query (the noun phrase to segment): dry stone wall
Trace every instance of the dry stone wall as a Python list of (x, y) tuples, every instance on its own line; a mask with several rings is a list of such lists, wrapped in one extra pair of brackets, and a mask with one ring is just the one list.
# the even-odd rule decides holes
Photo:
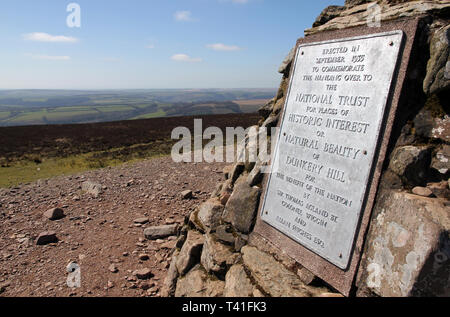
[[(352, 296), (407, 296), (450, 295), (450, 248), (449, 231), (450, 221), (449, 202), (450, 152), (449, 87), (450, 73), (449, 50), (450, 29), (449, 25), (450, 5), (447, 1), (384, 1), (377, 2), (381, 9), (381, 21), (420, 16), (421, 20), (388, 152), (354, 289)], [(262, 191), (263, 163), (237, 163), (224, 169), (225, 178), (207, 202), (203, 204), (186, 219), (173, 254), (163, 292), (165, 296), (191, 297), (204, 296), (250, 297), (273, 296), (277, 297), (288, 296), (308, 297), (315, 296), (341, 296), (322, 281), (268, 241), (252, 232)], [(372, 2), (361, 0), (348, 0), (343, 7), (332, 6), (322, 12), (311, 29), (306, 30), (305, 35), (362, 25), (367, 22), (367, 8)], [(284, 104), (294, 50), (283, 61), (279, 71), (283, 76), (277, 95), (259, 111), (262, 118), (258, 127), (276, 127)], [(248, 151), (248, 138), (245, 143)]]

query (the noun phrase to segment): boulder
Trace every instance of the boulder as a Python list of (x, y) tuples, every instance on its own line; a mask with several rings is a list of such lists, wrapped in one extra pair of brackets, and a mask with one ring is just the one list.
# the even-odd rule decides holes
[(184, 199), (191, 199), (193, 196), (193, 192), (191, 190), (187, 190), (180, 193), (180, 194), (183, 200)]
[(180, 278), (177, 283), (175, 294), (175, 297), (221, 297), (223, 294), (225, 283), (215, 278), (209, 276), (203, 268), (199, 265), (197, 265), (185, 276)]
[[(275, 100), (276, 99), (271, 99), (271, 100), (258, 110), (259, 115), (265, 119), (271, 114), (273, 106), (274, 106)], [(281, 67), (280, 68), (281, 70)]]
[(435, 156), (433, 157), (431, 167), (439, 172), (440, 174), (445, 175), (449, 172), (450, 168), (450, 146), (445, 144), (442, 148), (438, 150)]
[(65, 217), (64, 212), (62, 209), (58, 208), (53, 208), (48, 210), (44, 213), (44, 217), (48, 218), (46, 219), (52, 220), (52, 221), (61, 219)]
[(148, 223), (149, 222), (149, 218), (147, 217), (140, 217), (142, 218), (138, 218), (134, 220), (134, 223), (143, 225), (144, 224)]
[(169, 297), (174, 296), (176, 288), (177, 281), (178, 275), (178, 271), (176, 265), (177, 259), (179, 252), (180, 251), (176, 251), (172, 256), (172, 259), (161, 291), (161, 296), (164, 297)]
[(147, 239), (152, 240), (163, 239), (168, 237), (177, 235), (178, 228), (178, 224), (174, 224), (170, 225), (165, 225), (149, 227), (144, 230), (144, 235)]
[(233, 167), (230, 173), (231, 184), (234, 184), (239, 177), (244, 171), (245, 167), (245, 163), (241, 162), (237, 162)]
[(250, 246), (244, 246), (242, 249), (243, 260), (244, 264), (248, 269), (253, 279), (264, 291), (264, 292), (273, 297), (311, 297), (321, 291), (319, 288), (315, 289), (308, 287), (301, 281), (297, 275), (287, 269), (270, 255), (255, 248)]
[(271, 128), (272, 128), (277, 126), (279, 118), (279, 115), (277, 115), (271, 114), (264, 122), (262, 125), (262, 128), (265, 128), (269, 130), (270, 132)]
[(189, 231), (185, 242), (177, 258), (176, 266), (180, 275), (184, 275), (195, 265), (200, 262), (200, 258), (204, 242), (204, 238), (203, 235), (195, 231)]
[(364, 271), (360, 279), (360, 287), (364, 286), (379, 296), (388, 297), (421, 296), (450, 296), (450, 252), (450, 241), (448, 233), (450, 225), (450, 214), (444, 204), (438, 199), (422, 197), (403, 192), (391, 191), (383, 191), (379, 196), (375, 205), (373, 219), (367, 242), (368, 247), (364, 256)]
[(429, 188), (423, 187), (418, 187), (420, 186), (413, 188), (412, 193), (416, 195), (425, 197), (429, 197), (433, 195), (433, 193)]
[(36, 244), (39, 245), (45, 245), (50, 243), (54, 243), (58, 242), (58, 238), (56, 237), (56, 233), (52, 231), (47, 231), (39, 234), (36, 240)]
[[(305, 36), (322, 32), (367, 25), (368, 21), (373, 20), (374, 10), (368, 10), (368, 2), (375, 2), (372, 0), (350, 0), (346, 2), (345, 10), (341, 11), (339, 15), (325, 23), (321, 25), (305, 30)], [(448, 12), (449, 5), (444, 1), (417, 1), (401, 0), (395, 1), (392, 0), (379, 2), (381, 11), (380, 12), (380, 22), (392, 20), (400, 18), (412, 17), (421, 15), (432, 14), (441, 11), (442, 15), (446, 11)]]
[(229, 165), (224, 167), (222, 172), (226, 181), (227, 180), (230, 178), (230, 175), (233, 169), (233, 165)]
[(339, 16), (341, 12), (345, 9), (345, 7), (332, 5), (333, 6), (329, 6), (323, 10), (319, 16), (318, 16), (313, 24), (313, 27), (317, 27), (324, 24), (333, 19)]
[(412, 186), (424, 185), (428, 175), (429, 167), (431, 160), (431, 148), (427, 146), (405, 146), (394, 149), (389, 166), (390, 170), (400, 176), (403, 182)]
[(141, 280), (146, 280), (154, 276), (151, 271), (151, 270), (147, 268), (142, 268), (144, 269), (135, 270), (133, 273), (133, 275), (137, 278)]
[(198, 215), (197, 214), (198, 219), (202, 224), (206, 228), (210, 230), (215, 228), (220, 224), (221, 218), (224, 208), (221, 202), (217, 199), (212, 198), (200, 205)]
[(223, 243), (230, 245), (233, 245), (235, 240), (235, 236), (234, 235), (231, 231), (228, 225), (222, 225), (218, 227), (217, 226), (215, 233), (213, 234), (215, 238), (222, 242)]
[(433, 194), (435, 196), (439, 198), (450, 199), (450, 192), (448, 184), (448, 181), (443, 181), (439, 183), (431, 183), (427, 185), (427, 187)]
[(224, 222), (230, 223), (239, 231), (243, 233), (249, 233), (251, 228), (254, 223), (259, 199), (261, 193), (261, 189), (257, 187), (250, 187), (246, 181), (246, 177), (242, 177), (236, 184), (233, 193), (228, 201), (224, 211), (223, 218)]
[(450, 45), (450, 25), (443, 27), (435, 32), (431, 40), (430, 47), (430, 58), (427, 65), (427, 73), (423, 85), (425, 93), (430, 94), (438, 93), (450, 87), (450, 78), (449, 74), (450, 66), (449, 54), (450, 50), (449, 43)]
[(419, 136), (427, 138), (442, 140), (446, 142), (450, 142), (450, 118), (447, 114), (440, 116), (436, 117), (431, 111), (427, 110), (421, 110), (414, 120), (415, 133)]
[(290, 66), (295, 56), (295, 51), (296, 53), (295, 47), (290, 50), (290, 51), (283, 61), (278, 70), (278, 72), (285, 75), (290, 68)]
[(254, 186), (260, 184), (263, 179), (264, 174), (262, 173), (262, 169), (263, 165), (261, 161), (258, 160), (252, 170), (248, 175), (247, 178), (247, 182), (249, 186)]
[(244, 269), (243, 265), (239, 264), (235, 264), (237, 265), (233, 265), (227, 273), (225, 278), (225, 282), (224, 297), (252, 297), (255, 288), (252, 283)]
[(213, 273), (219, 275), (224, 274), (229, 267), (234, 264), (239, 254), (234, 254), (230, 247), (226, 246), (218, 241), (210, 234), (206, 234), (203, 248), (201, 256), (201, 263), (208, 273)]

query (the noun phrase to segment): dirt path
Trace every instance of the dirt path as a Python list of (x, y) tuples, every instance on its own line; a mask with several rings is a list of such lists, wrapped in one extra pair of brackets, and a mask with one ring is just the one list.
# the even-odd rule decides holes
[[(174, 237), (150, 242), (144, 238), (143, 231), (145, 227), (173, 223), (182, 223), (191, 210), (207, 199), (221, 178), (224, 164), (176, 164), (168, 157), (149, 160), (134, 164), (88, 172), (69, 177), (60, 177), (36, 182), (8, 190), (0, 189), (0, 296), (158, 296), (170, 261), (170, 249), (175, 243)], [(72, 261), (77, 261), (81, 270), (81, 288), (71, 289), (66, 284), (68, 274), (65, 267)], [(98, 199), (81, 191), (81, 184), (88, 180), (99, 183), (104, 187)], [(59, 242), (42, 246), (36, 245), (36, 237), (43, 231), (55, 231)], [(63, 208), (66, 218), (52, 222), (42, 216), (44, 212), (53, 207)], [(149, 268), (155, 277), (147, 280), (138, 280), (133, 275), (134, 270)], [(195, 199), (187, 200), (182, 198), (180, 193), (185, 190), (193, 190)], [(136, 218), (149, 217), (149, 223), (142, 225), (133, 222)], [(149, 260), (140, 260), (139, 255), (149, 255)], [(111, 269), (112, 264), (119, 270), (115, 274)]]

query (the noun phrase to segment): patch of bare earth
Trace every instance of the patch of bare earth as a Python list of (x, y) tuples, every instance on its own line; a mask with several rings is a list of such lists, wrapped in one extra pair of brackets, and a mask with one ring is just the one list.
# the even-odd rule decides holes
[[(12, 297), (21, 296), (159, 296), (170, 261), (170, 249), (175, 243), (175, 237), (153, 241), (146, 240), (143, 233), (145, 227), (176, 223), (182, 224), (186, 216), (202, 202), (208, 199), (222, 175), (224, 164), (218, 163), (211, 164), (201, 163), (194, 164), (174, 163), (169, 156), (113, 168), (102, 169), (68, 177), (59, 177), (9, 189), (0, 189), (0, 296)], [(67, 265), (74, 260), (81, 268), (81, 287), (72, 289), (67, 286)], [(102, 192), (97, 199), (81, 190), (82, 183), (89, 180), (103, 185)], [(37, 235), (46, 231), (54, 231), (60, 241), (42, 246), (36, 244)], [(43, 216), (44, 212), (55, 207), (63, 208), (65, 216), (62, 220), (51, 221)], [(149, 269), (153, 276), (146, 280), (137, 279), (133, 272), (140, 269)], [(193, 199), (182, 199), (180, 192), (191, 189), (194, 193)], [(140, 218), (148, 218), (148, 223), (142, 225), (134, 222)]]

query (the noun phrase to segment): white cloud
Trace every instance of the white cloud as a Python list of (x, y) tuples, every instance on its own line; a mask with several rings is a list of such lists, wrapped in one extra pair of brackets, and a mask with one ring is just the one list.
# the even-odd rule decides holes
[(198, 62), (202, 62), (202, 59), (200, 58), (193, 58), (185, 54), (176, 54), (171, 57), (172, 60), (179, 62), (189, 62), (193, 63)]
[(26, 54), (24, 55), (33, 58), (31, 59), (38, 60), (42, 60), (61, 61), (66, 61), (71, 60), (71, 57), (69, 56), (58, 56), (44, 55)]
[(221, 43), (217, 43), (215, 44), (211, 44), (205, 45), (209, 48), (216, 51), (236, 51), (241, 50), (241, 48), (235, 45), (226, 45)]
[(151, 44), (147, 45), (146, 44), (146, 48), (150, 49), (154, 49), (155, 47), (155, 45)]
[(51, 35), (47, 33), (37, 32), (32, 33), (24, 34), (23, 37), (25, 40), (32, 41), (43, 42), (64, 43), (73, 43), (78, 42), (78, 39), (73, 37), (63, 36), (57, 36)]
[(193, 21), (192, 15), (190, 11), (177, 11), (176, 13), (175, 11), (174, 17), (176, 21), (187, 22)]

